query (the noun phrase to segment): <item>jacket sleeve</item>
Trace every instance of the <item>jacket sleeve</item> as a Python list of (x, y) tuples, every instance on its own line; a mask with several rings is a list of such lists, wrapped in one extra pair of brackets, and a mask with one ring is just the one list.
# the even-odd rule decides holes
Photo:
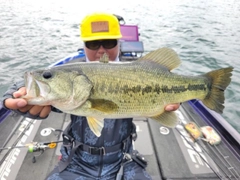
[[(9, 98), (13, 98), (13, 93), (20, 89), (20, 88), (25, 86), (24, 83), (23, 79), (22, 81), (17, 82), (12, 85), (5, 93), (3, 96), (2, 100), (3, 102), (7, 99)], [(6, 108), (4, 104), (6, 103), (3, 103), (4, 107)]]
[[(9, 109), (5, 106), (5, 100), (9, 98), (14, 98), (13, 95), (13, 93), (20, 89), (20, 88), (25, 86), (25, 84), (23, 80), (18, 82), (17, 82), (12, 85), (5, 93), (3, 96), (2, 100), (3, 104), (3, 106), (5, 109)], [(15, 112), (16, 113), (24, 116), (25, 117), (31, 118), (34, 119), (46, 119), (44, 118), (39, 117), (39, 115), (33, 115), (28, 112), (29, 111), (25, 112), (21, 112), (18, 110), (14, 110), (10, 109), (10, 110)], [(52, 111), (53, 111), (61, 113), (61, 111), (53, 107), (52, 106)]]

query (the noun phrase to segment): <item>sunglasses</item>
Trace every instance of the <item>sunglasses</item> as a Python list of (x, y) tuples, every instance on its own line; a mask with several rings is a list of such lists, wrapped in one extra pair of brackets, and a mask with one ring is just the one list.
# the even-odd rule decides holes
[(117, 45), (118, 41), (115, 39), (109, 39), (105, 40), (101, 40), (87, 41), (86, 40), (85, 45), (88, 49), (95, 50), (99, 49), (100, 47), (101, 46), (106, 49), (111, 49), (115, 47)]

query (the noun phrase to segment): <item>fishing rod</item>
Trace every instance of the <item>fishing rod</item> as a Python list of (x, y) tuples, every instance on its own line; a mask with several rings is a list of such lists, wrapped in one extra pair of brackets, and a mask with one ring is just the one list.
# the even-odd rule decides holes
[(24, 145), (18, 146), (13, 146), (0, 148), (0, 150), (11, 150), (17, 148), (27, 148), (28, 150), (28, 152), (32, 153), (36, 152), (40, 152), (40, 154), (36, 155), (33, 156), (32, 163), (35, 163), (36, 161), (36, 157), (40, 156), (41, 155), (45, 152), (46, 149), (53, 149), (58, 145), (56, 144), (60, 143), (64, 141), (50, 141), (48, 142), (32, 142)]
[[(64, 142), (61, 140), (59, 140), (57, 141), (38, 142), (33, 142), (22, 145), (17, 145), (17, 143), (14, 143), (13, 146), (5, 147), (0, 148), (0, 152), (4, 150), (8, 150), (9, 151), (5, 154), (3, 159), (2, 159), (0, 164), (2, 164), (2, 163), (10, 152), (11, 152), (11, 150), (18, 148), (27, 148), (30, 153), (40, 152), (41, 153), (37, 155), (33, 155), (32, 163), (34, 163), (36, 162), (36, 158), (44, 153), (46, 149), (54, 149), (57, 145), (59, 143)], [(64, 131), (60, 129), (56, 129), (49, 127), (50, 128), (45, 128), (41, 130), (40, 134), (42, 135), (40, 136), (49, 136), (52, 132), (56, 132), (60, 133), (57, 135), (58, 138), (61, 132), (63, 132)]]

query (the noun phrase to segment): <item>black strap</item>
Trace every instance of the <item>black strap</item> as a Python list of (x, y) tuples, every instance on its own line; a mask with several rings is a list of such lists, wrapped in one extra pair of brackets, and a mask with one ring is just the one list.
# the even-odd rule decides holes
[[(117, 151), (121, 149), (125, 152), (126, 151), (127, 143), (131, 140), (130, 136), (123, 141), (123, 142), (118, 144), (114, 146), (106, 147), (95, 147), (89, 146), (78, 141), (74, 140), (74, 144), (72, 149), (69, 155), (67, 160), (65, 161), (59, 161), (59, 167), (58, 165), (59, 172), (61, 172), (66, 169), (72, 159), (73, 156), (77, 149), (80, 148), (80, 149), (93, 155), (105, 155), (106, 153), (113, 152)], [(69, 143), (66, 145), (69, 146)], [(64, 143), (65, 139), (63, 142)]]
[(63, 145), (66, 146), (70, 146), (74, 145), (73, 147), (77, 146), (81, 149), (80, 150), (90, 153), (88, 154), (97, 155), (105, 155), (107, 153), (114, 152), (120, 150), (120, 149), (125, 150), (128, 142), (132, 140), (132, 138), (133, 137), (129, 136), (124, 140), (120, 143), (113, 146), (99, 147), (90, 146), (86, 144), (83, 144), (83, 143), (73, 139), (71, 136), (64, 134), (63, 135)]
[(132, 162), (132, 159), (130, 154), (126, 153), (124, 153), (124, 154), (121, 165), (118, 172), (116, 176), (116, 180), (122, 180), (123, 172), (123, 170), (124, 166), (130, 162)]
[(59, 166), (58, 165), (59, 172), (61, 172), (66, 169), (72, 159), (73, 156), (78, 147), (82, 144), (80, 143), (76, 143), (74, 147), (72, 149), (68, 157), (67, 161), (65, 161), (65, 162), (60, 160), (58, 164)]
[(105, 155), (105, 154), (110, 152), (114, 152), (118, 150), (122, 149), (123, 145), (124, 147), (123, 143), (121, 143), (114, 146), (106, 147), (95, 147), (89, 146), (85, 144), (82, 144), (80, 147), (81, 150), (89, 153), (93, 155)]
[(105, 147), (98, 147), (90, 146), (86, 144), (83, 144), (83, 143), (76, 140), (71, 136), (69, 135), (70, 125), (65, 129), (62, 136), (63, 136), (63, 145), (66, 146), (71, 146), (74, 144), (72, 143), (79, 144), (79, 146), (78, 147), (83, 151), (87, 152), (93, 155), (104, 155), (107, 153), (114, 152), (120, 150), (120, 149), (125, 150), (126, 150), (127, 146), (126, 148), (128, 142), (134, 140), (134, 141), (137, 139), (136, 128), (135, 124), (133, 122), (133, 129), (131, 134), (124, 140), (120, 143), (113, 146)]
[(66, 169), (72, 159), (73, 156), (76, 150), (79, 148), (83, 151), (87, 152), (93, 155), (104, 155), (108, 153), (117, 151), (121, 149), (121, 150), (125, 153), (128, 147), (126, 146), (128, 145), (130, 141), (134, 140), (135, 141), (137, 137), (135, 124), (133, 124), (133, 130), (131, 134), (124, 140), (120, 143), (113, 146), (105, 147), (95, 147), (84, 144), (83, 143), (76, 140), (71, 136), (68, 133), (70, 129), (70, 123), (67, 128), (64, 130), (63, 135), (63, 145), (66, 146), (70, 146), (74, 147), (72, 148), (67, 160), (68, 161), (59, 161), (59, 172), (61, 172), (65, 169)]

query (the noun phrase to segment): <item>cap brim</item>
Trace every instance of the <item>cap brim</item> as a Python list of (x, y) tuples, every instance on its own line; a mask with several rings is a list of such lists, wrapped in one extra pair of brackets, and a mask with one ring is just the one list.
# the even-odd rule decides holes
[(84, 37), (85, 38), (81, 37), (81, 39), (84, 41), (91, 41), (95, 40), (108, 39), (119, 39), (123, 36), (122, 35), (116, 36), (117, 35), (111, 36), (107, 35), (109, 36), (98, 36)]

